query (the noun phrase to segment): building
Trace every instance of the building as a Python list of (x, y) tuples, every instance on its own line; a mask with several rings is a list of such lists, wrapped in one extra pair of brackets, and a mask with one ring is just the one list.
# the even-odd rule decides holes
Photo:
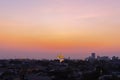
[(96, 57), (96, 53), (91, 53), (91, 56), (87, 57), (85, 60), (92, 62), (95, 61)]

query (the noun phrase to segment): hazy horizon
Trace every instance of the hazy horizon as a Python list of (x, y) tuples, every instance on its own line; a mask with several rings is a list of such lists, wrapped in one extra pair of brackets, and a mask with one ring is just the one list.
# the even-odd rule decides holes
[(3, 58), (21, 58), (48, 59), (52, 59), (56, 58), (57, 54), (62, 53), (66, 57), (70, 57), (75, 59), (82, 58), (82, 59), (90, 55), (90, 53), (94, 52), (98, 55), (103, 56), (119, 56), (120, 58), (120, 48), (119, 50), (120, 44), (120, 4), (119, 6), (120, 0), (0, 0), (0, 59)]

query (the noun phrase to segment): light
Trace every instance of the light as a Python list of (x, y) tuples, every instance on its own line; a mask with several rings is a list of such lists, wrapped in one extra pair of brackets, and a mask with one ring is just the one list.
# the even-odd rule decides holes
[(61, 54), (60, 53), (57, 57), (58, 60), (59, 58), (60, 63), (64, 61), (64, 56)]

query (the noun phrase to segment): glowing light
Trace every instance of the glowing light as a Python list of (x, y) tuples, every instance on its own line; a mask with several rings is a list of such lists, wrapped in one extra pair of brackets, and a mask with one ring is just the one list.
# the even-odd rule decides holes
[(64, 61), (64, 56), (61, 54), (60, 54), (56, 57), (59, 59), (60, 63)]

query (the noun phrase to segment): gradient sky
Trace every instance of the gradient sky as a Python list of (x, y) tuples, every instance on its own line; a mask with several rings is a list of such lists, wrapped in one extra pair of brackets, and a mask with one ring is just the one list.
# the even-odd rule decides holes
[(120, 4), (120, 0), (0, 0), (0, 58), (23, 58), (48, 59), (52, 59), (56, 58), (57, 54), (62, 53), (67, 59), (67, 57), (76, 58), (83, 58), (90, 55), (91, 52), (96, 52), (97, 54), (102, 56), (105, 55), (114, 56), (112, 55), (119, 56), (120, 58)]

